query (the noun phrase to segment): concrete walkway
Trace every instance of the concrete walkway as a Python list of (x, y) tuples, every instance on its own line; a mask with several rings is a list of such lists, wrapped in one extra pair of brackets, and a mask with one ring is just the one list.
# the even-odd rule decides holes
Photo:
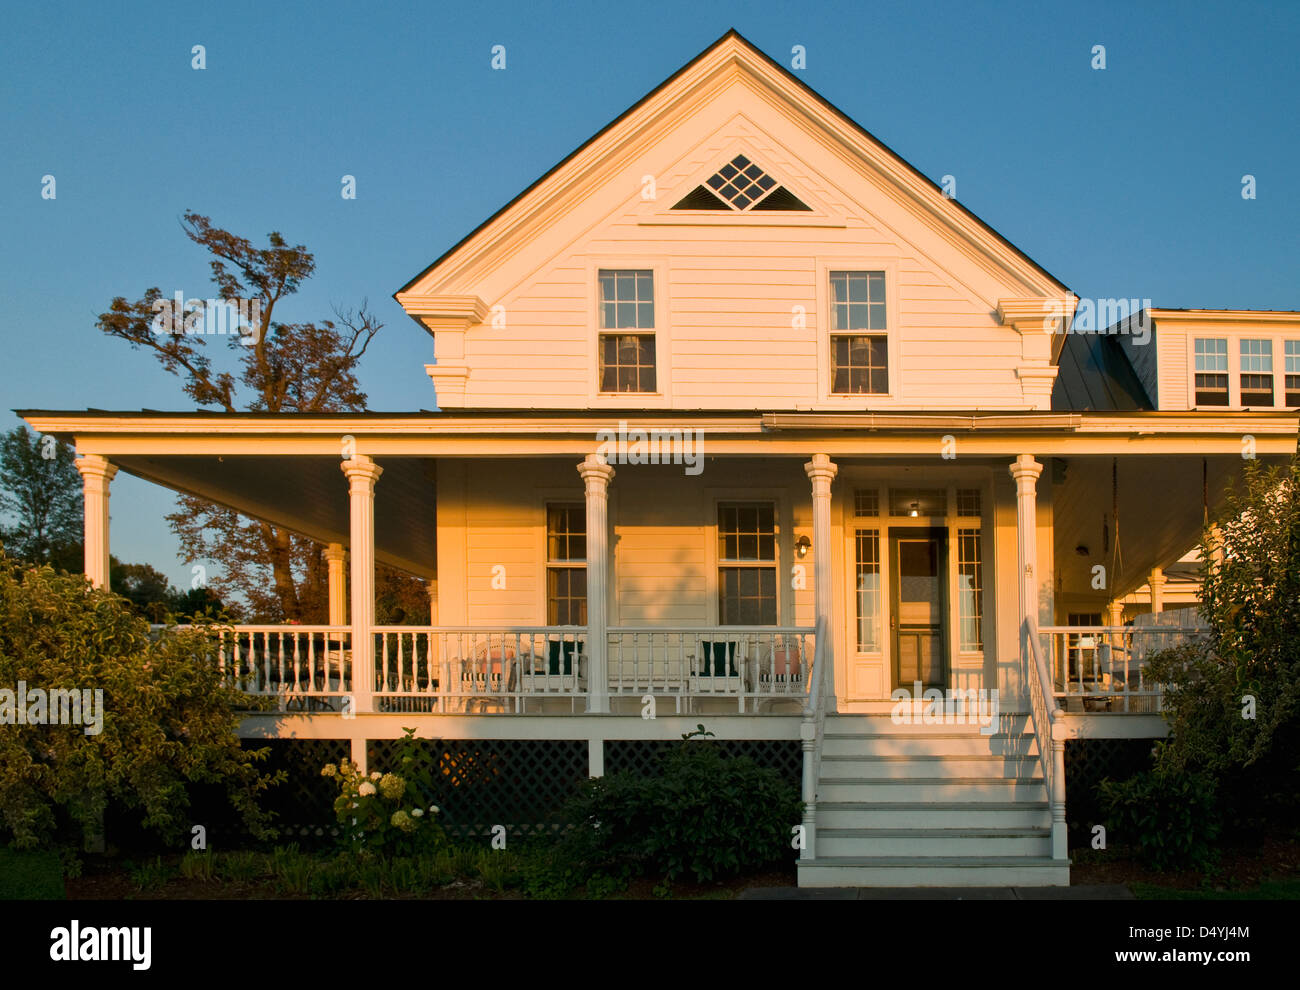
[(813, 888), (779, 887), (751, 888), (741, 892), (737, 899), (754, 900), (1044, 900), (1134, 900), (1132, 892), (1125, 885), (1081, 885), (1066, 887), (983, 887)]

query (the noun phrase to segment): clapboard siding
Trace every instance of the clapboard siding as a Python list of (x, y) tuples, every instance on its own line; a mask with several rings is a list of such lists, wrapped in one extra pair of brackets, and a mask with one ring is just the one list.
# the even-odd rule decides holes
[[(1026, 285), (967, 243), (958, 243), (877, 174), (855, 162), (808, 120), (742, 80), (713, 93), (659, 137), (618, 158), (620, 164), (555, 221), (514, 242), (499, 263), (474, 263), (442, 285), (432, 277), (420, 291), (471, 294), (504, 312), (464, 331), (464, 358), (470, 368), (463, 405), (486, 407), (656, 406), (690, 408), (759, 408), (780, 405), (833, 409), (866, 404), (879, 408), (1026, 407), (1016, 368), (1023, 354), (1019, 334), (995, 321), (998, 299), (1026, 296)], [(890, 396), (845, 398), (826, 394), (829, 355), (826, 271), (845, 267), (886, 269), (892, 357)], [(636, 266), (655, 270), (659, 396), (600, 396), (597, 391), (596, 269)], [(814, 208), (809, 214), (688, 217), (670, 207), (739, 150)], [(653, 200), (642, 200), (643, 178), (649, 174), (657, 182)]]

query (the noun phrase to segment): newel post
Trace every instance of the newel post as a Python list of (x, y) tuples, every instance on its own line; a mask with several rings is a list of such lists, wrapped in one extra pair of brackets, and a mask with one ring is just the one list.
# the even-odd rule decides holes
[(1068, 828), (1066, 818), (1066, 789), (1064, 753), (1065, 749), (1065, 739), (1063, 733), (1056, 725), (1057, 712), (1053, 712), (1049, 720), (1052, 737), (1051, 741), (1053, 764), (1052, 793), (1050, 795), (1052, 821), (1051, 836), (1052, 857), (1059, 860), (1068, 859)]

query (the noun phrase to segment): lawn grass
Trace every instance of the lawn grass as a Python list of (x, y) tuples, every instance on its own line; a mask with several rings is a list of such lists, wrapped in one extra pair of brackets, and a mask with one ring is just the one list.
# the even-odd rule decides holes
[(0, 900), (65, 900), (65, 891), (60, 858), (56, 852), (21, 851), (0, 847)]
[(1294, 877), (1281, 880), (1261, 882), (1257, 887), (1233, 890), (1193, 890), (1169, 888), (1147, 883), (1132, 883), (1130, 888), (1139, 900), (1184, 900), (1193, 901), (1216, 900), (1300, 900), (1300, 878)]

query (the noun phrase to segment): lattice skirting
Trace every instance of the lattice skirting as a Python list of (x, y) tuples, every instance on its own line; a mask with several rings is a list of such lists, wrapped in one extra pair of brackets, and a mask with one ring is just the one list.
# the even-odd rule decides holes
[[(440, 806), (440, 820), (453, 838), (487, 840), (495, 826), (504, 825), (510, 837), (533, 835), (560, 828), (562, 806), (589, 775), (589, 747), (586, 740), (421, 740), (419, 752), (437, 782), (426, 803)], [(243, 741), (250, 748), (268, 747), (271, 752), (265, 770), (285, 769), (288, 779), (262, 796), (262, 806), (276, 812), (281, 842), (296, 842), (307, 848), (333, 843), (336, 825), (332, 804), (338, 792), (335, 782), (319, 775), (322, 765), (349, 760), (352, 748), (347, 740), (284, 739)], [(761, 766), (775, 769), (797, 792), (802, 778), (802, 748), (798, 740), (710, 740), (727, 757), (748, 756)], [(247, 846), (251, 840), (217, 787), (195, 788), (192, 821), (206, 827), (210, 849)], [(681, 741), (655, 740), (609, 740), (604, 743), (605, 773), (625, 771), (646, 775), (657, 773), (662, 756)], [(369, 770), (396, 770), (395, 740), (369, 740), (366, 747)]]
[[(275, 825), (280, 831), (280, 843), (296, 842), (305, 848), (325, 845), (335, 841), (332, 832), (336, 825), (332, 804), (338, 792), (333, 781), (321, 777), (320, 770), (327, 763), (337, 763), (350, 758), (350, 743), (346, 740), (308, 739), (257, 740), (245, 739), (240, 742), (247, 749), (269, 748), (269, 760), (256, 766), (264, 772), (286, 771), (285, 781), (258, 796), (260, 806), (276, 813)], [(228, 805), (222, 785), (204, 785), (191, 788), (190, 821), (205, 827), (209, 849), (247, 847), (251, 841), (237, 813)]]
[[(420, 740), (420, 753), (438, 782), (429, 802), (441, 807), (440, 821), (454, 838), (489, 837), (496, 825), (504, 826), (509, 836), (538, 834), (559, 827), (561, 808), (589, 773), (589, 749), (587, 741), (559, 740)], [(369, 741), (367, 749), (370, 770), (395, 769), (395, 740)]]
[(1091, 844), (1093, 825), (1104, 824), (1105, 815), (1101, 805), (1099, 785), (1104, 778), (1122, 781), (1152, 766), (1151, 755), (1155, 739), (1124, 739), (1086, 738), (1065, 741), (1066, 808), (1070, 847), (1085, 847)]
[[(797, 740), (710, 740), (709, 744), (716, 746), (725, 758), (748, 757), (760, 766), (777, 770), (785, 781), (798, 791), (801, 787), (803, 760), (801, 742)], [(655, 740), (608, 740), (605, 745), (605, 773), (610, 774), (626, 771), (644, 775), (658, 774), (662, 757), (672, 748), (681, 745), (681, 741)]]

